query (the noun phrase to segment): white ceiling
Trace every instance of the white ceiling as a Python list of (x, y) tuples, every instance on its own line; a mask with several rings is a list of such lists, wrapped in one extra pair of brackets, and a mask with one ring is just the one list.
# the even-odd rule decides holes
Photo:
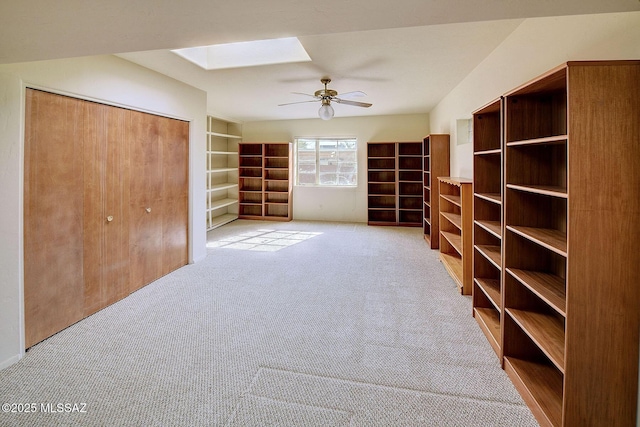
[[(245, 121), (317, 117), (318, 103), (309, 103), (278, 107), (276, 104), (306, 100), (290, 92), (312, 93), (321, 88), (320, 78), (326, 76), (334, 79), (329, 87), (340, 92), (359, 90), (367, 93), (368, 97), (356, 99), (375, 104), (368, 109), (336, 104), (336, 116), (426, 113), (528, 17), (635, 11), (640, 10), (640, 0), (407, 0), (325, 0), (321, 2), (300, 0), (255, 0), (229, 1), (195, 0), (170, 1), (164, 0), (113, 0), (100, 2), (81, 0), (1, 0), (0, 5), (0, 64), (100, 54), (114, 54), (207, 91), (209, 113), (236, 120)], [(173, 54), (169, 49), (230, 42), (286, 37), (297, 36), (313, 60), (309, 63), (271, 65), (231, 70), (205, 71)]]

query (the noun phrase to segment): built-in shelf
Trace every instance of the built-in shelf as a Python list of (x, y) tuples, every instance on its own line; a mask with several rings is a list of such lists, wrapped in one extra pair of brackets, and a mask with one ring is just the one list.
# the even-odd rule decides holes
[(206, 149), (207, 167), (206, 185), (207, 189), (206, 208), (206, 226), (208, 230), (218, 227), (236, 219), (238, 214), (238, 144), (242, 137), (242, 128), (240, 124), (208, 116), (207, 121), (207, 145)]

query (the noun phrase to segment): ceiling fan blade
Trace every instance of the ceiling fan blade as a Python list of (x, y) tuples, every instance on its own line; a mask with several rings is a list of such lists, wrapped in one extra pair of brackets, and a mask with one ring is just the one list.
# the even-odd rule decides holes
[(278, 106), (282, 106), (294, 104), (305, 103), (314, 102), (318, 102), (322, 100), (318, 99), (315, 99), (313, 100), (305, 101), (301, 101), (288, 103), (278, 104)]
[(369, 107), (373, 105), (369, 103), (358, 102), (356, 101), (345, 100), (338, 98), (333, 98), (332, 100), (338, 103), (355, 106), (368, 108)]
[(316, 98), (315, 95), (308, 94), (299, 92), (290, 92), (293, 94), (302, 95)]
[(367, 96), (366, 93), (365, 93), (361, 91), (351, 91), (353, 92), (340, 93), (340, 97), (343, 98), (347, 98), (362, 97)]

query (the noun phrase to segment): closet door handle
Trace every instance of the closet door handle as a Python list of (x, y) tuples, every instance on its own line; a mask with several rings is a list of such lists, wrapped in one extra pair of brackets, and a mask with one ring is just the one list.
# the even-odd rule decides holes
[(106, 220), (108, 221), (106, 222), (110, 222), (113, 221), (114, 217), (113, 219), (113, 216), (109, 215), (111, 216), (107, 216)]
[(149, 207), (148, 207), (145, 209), (147, 213), (150, 213), (151, 212), (151, 208)]

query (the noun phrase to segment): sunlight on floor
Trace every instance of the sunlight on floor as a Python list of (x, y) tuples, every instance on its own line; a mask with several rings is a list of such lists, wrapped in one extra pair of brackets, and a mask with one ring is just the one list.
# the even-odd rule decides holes
[(321, 232), (291, 231), (274, 230), (266, 229), (260, 229), (255, 231), (247, 232), (234, 236), (229, 236), (216, 241), (208, 242), (206, 248), (223, 248), (238, 249), (260, 251), (276, 251), (322, 234)]

